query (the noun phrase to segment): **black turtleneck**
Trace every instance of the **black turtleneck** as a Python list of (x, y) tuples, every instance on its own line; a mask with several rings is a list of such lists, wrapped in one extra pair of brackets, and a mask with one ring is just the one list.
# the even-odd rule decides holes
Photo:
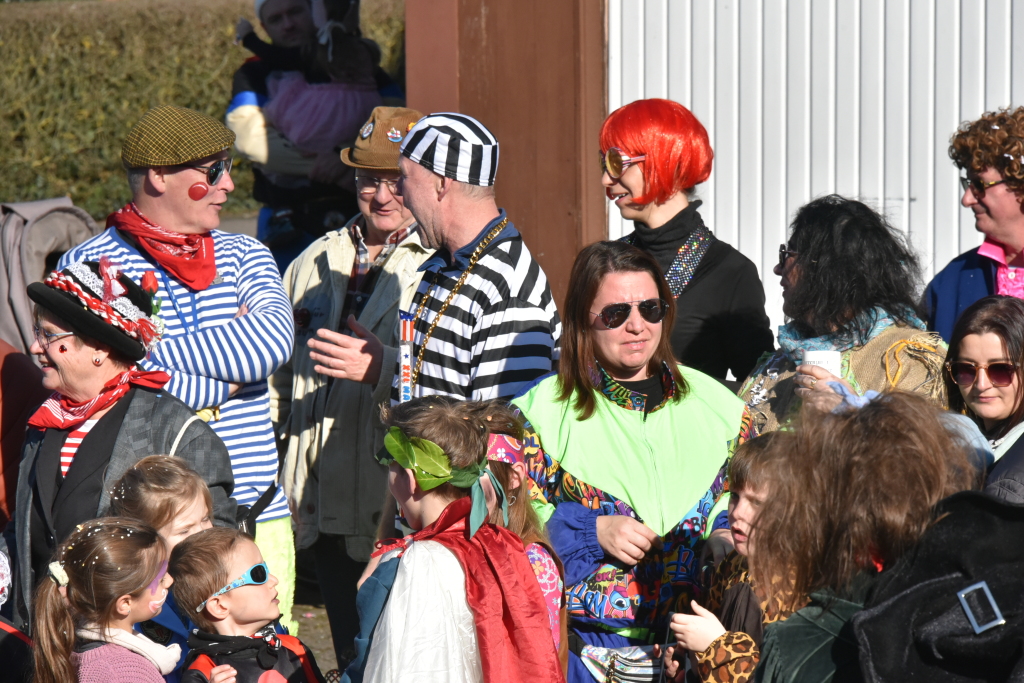
[(672, 264), (681, 245), (694, 229), (704, 224), (697, 210), (702, 203), (698, 200), (690, 204), (659, 228), (651, 228), (640, 222), (634, 222), (635, 245), (651, 254), (658, 261), (663, 273), (667, 273)]
[[(774, 339), (764, 307), (765, 297), (763, 287), (754, 264), (727, 243), (717, 239), (708, 249), (695, 270), (689, 285), (677, 299), (677, 314), (671, 337), (673, 352), (682, 363), (724, 381), (730, 369), (738, 382), (728, 385), (735, 390), (740, 382), (748, 376), (763, 353), (774, 349)], [(659, 228), (651, 228), (641, 223), (634, 223), (633, 244), (653, 255), (665, 274), (669, 270), (681, 246), (694, 230), (704, 224), (698, 211), (701, 201), (694, 201)]]

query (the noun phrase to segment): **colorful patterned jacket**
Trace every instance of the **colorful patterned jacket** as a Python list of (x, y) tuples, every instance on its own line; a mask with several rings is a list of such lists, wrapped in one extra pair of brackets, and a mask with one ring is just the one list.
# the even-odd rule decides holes
[[(571, 401), (558, 401), (557, 376), (547, 377), (513, 402), (528, 421), (528, 454), (534, 507), (546, 525), (553, 547), (564, 563), (568, 610), (574, 626), (596, 626), (634, 640), (649, 640), (651, 628), (664, 629), (669, 612), (680, 610), (700, 593), (700, 551), (711, 530), (726, 526), (727, 488), (726, 474), (729, 458), (737, 445), (752, 437), (749, 418), (741, 401), (715, 379), (680, 365), (688, 390), (679, 400), (667, 365), (663, 369), (664, 400), (645, 414), (646, 396), (626, 389), (601, 370), (599, 384), (604, 400), (598, 399), (594, 414), (586, 421), (578, 421)], [(636, 567), (624, 567), (606, 557), (597, 540), (596, 517), (611, 514), (626, 515), (645, 523), (662, 537), (662, 548), (650, 552)]]

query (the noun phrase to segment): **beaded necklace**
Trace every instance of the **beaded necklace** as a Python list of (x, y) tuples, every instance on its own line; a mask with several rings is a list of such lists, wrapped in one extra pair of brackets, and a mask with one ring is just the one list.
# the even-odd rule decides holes
[[(678, 298), (688, 286), (698, 265), (710, 247), (716, 240), (715, 235), (703, 225), (698, 225), (686, 238), (677, 253), (671, 266), (665, 276), (674, 298)], [(621, 239), (631, 245), (635, 245), (635, 235), (631, 234)]]
[[(479, 243), (470, 257), (468, 266), (459, 278), (435, 316), (422, 340), (415, 367), (412, 374), (410, 386), (416, 386), (427, 346), (440, 320), (458, 292), (465, 282), (470, 272), (476, 264), (485, 249), (494, 238), (498, 236), (508, 223), (507, 215), (503, 220), (490, 231)], [(431, 283), (418, 308), (413, 323), (413, 329), (421, 318), (427, 302), (432, 296), (437, 284), (440, 273), (440, 269), (434, 273)]]

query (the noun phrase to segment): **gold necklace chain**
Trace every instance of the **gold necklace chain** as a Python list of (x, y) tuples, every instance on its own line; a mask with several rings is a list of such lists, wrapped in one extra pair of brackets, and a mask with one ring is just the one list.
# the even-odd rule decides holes
[[(438, 311), (422, 341), (415, 367), (412, 374), (410, 387), (416, 386), (427, 346), (440, 320), (462, 286), (484, 250), (489, 244), (505, 227), (508, 221), (507, 216), (484, 237), (470, 256), (468, 267), (464, 271)], [(431, 283), (420, 304), (414, 317), (413, 330), (420, 319), (427, 302), (431, 298), (440, 274), (440, 270), (435, 272)]]

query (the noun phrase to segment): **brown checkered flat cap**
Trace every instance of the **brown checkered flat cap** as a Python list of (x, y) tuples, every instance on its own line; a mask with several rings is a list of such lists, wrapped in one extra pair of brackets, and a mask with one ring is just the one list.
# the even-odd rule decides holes
[(423, 115), (416, 110), (399, 107), (382, 107), (374, 108), (369, 119), (360, 130), (353, 147), (342, 149), (341, 159), (346, 165), (360, 169), (398, 171), (399, 150), (402, 142), (414, 125)]
[(121, 156), (125, 164), (134, 168), (144, 168), (181, 165), (211, 156), (231, 147), (236, 135), (220, 122), (204, 114), (185, 108), (174, 106), (160, 106), (150, 109), (130, 130), (122, 147)]

